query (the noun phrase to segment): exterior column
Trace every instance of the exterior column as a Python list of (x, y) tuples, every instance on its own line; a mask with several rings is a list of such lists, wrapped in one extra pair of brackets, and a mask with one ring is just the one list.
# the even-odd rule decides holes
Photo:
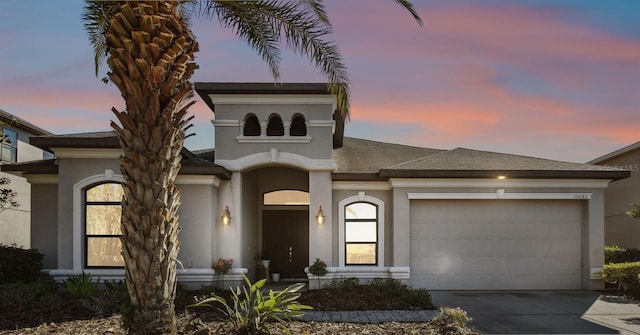
[[(332, 264), (332, 252), (334, 248), (332, 229), (336, 223), (331, 221), (333, 217), (332, 212), (333, 208), (332, 197), (332, 187), (331, 172), (327, 171), (309, 171), (309, 192), (310, 196), (309, 215), (309, 264), (310, 266), (317, 257), (327, 262), (327, 266), (337, 266), (337, 264)], [(318, 224), (316, 218), (321, 205), (325, 217), (323, 224)]]
[(283, 121), (284, 132), (284, 136), (290, 136), (291, 121)]
[[(213, 259), (216, 260), (220, 257), (227, 258), (233, 258), (236, 262), (237, 266), (246, 267), (246, 264), (241, 264), (242, 248), (241, 238), (242, 226), (241, 194), (242, 186), (242, 174), (238, 172), (233, 172), (231, 181), (223, 181), (220, 183), (218, 203), (215, 219), (216, 242), (213, 248)], [(229, 225), (224, 225), (222, 221), (222, 214), (227, 206), (231, 214)]]
[(393, 193), (393, 265), (395, 267), (408, 267), (411, 265), (410, 260), (410, 202), (408, 198), (406, 190), (394, 188)]
[(593, 190), (591, 199), (587, 201), (586, 220), (587, 229), (584, 229), (584, 234), (586, 234), (583, 239), (585, 243), (583, 243), (583, 262), (586, 274), (584, 274), (585, 282), (584, 288), (591, 290), (600, 290), (604, 289), (604, 282), (601, 277), (601, 273), (604, 263), (604, 193), (603, 189)]
[(267, 132), (268, 122), (266, 121), (260, 121), (260, 127), (261, 131), (260, 136), (264, 136), (263, 137), (267, 136)]

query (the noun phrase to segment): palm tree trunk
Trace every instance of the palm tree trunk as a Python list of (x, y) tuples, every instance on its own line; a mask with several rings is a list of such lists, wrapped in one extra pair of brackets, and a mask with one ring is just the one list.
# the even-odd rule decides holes
[(176, 284), (176, 261), (179, 249), (179, 224), (177, 212), (180, 202), (180, 193), (174, 182), (180, 168), (181, 152), (189, 119), (185, 119), (186, 110), (192, 103), (185, 104), (193, 95), (189, 79), (197, 67), (193, 61), (198, 45), (184, 18), (179, 13), (179, 1), (118, 1), (106, 36), (109, 50), (107, 63), (110, 67), (109, 78), (119, 89), (126, 103), (126, 111), (113, 110), (121, 125), (111, 123), (119, 138), (123, 153), (121, 157), (121, 169), (124, 179), (124, 196), (122, 204), (122, 251), (125, 264), (125, 277), (132, 307), (132, 314), (123, 316), (131, 334), (176, 334), (176, 322), (174, 303)]

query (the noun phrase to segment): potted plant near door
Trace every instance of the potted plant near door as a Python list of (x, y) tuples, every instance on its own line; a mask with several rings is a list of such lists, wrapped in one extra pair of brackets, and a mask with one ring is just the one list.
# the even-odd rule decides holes
[(265, 269), (268, 269), (270, 265), (270, 259), (268, 254), (264, 252), (259, 252), (255, 259), (258, 263), (258, 265), (262, 265)]
[(270, 269), (271, 271), (271, 278), (273, 282), (279, 282), (280, 280), (280, 273), (276, 265), (272, 264)]
[(270, 280), (269, 275), (270, 260), (268, 255), (264, 252), (260, 252), (256, 255), (255, 259), (257, 262), (256, 280), (265, 279)]
[(310, 281), (310, 289), (319, 289), (321, 288), (320, 281), (320, 277), (324, 276), (328, 273), (327, 266), (325, 261), (318, 258), (317, 258), (311, 266), (309, 266), (308, 271), (311, 275), (317, 279), (317, 285), (311, 285), (316, 283), (314, 283)]

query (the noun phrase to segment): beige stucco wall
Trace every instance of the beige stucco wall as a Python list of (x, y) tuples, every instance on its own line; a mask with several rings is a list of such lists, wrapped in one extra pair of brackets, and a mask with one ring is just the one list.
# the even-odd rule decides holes
[(53, 269), (57, 268), (58, 260), (58, 236), (57, 232), (58, 206), (58, 187), (57, 183), (31, 183), (31, 194), (32, 202), (38, 206), (31, 214), (31, 238), (32, 248), (38, 249), (40, 253), (44, 254), (43, 265), (44, 269)]
[[(276, 143), (270, 142), (254, 143), (239, 143), (235, 138), (240, 135), (240, 126), (216, 126), (215, 132), (216, 154), (216, 160), (233, 160), (257, 153), (269, 152), (273, 147), (279, 151), (296, 154), (314, 159), (330, 159), (332, 155), (332, 127), (309, 127), (308, 135), (313, 139), (307, 143)], [(326, 121), (332, 121), (333, 110), (331, 104), (323, 105), (304, 105), (290, 104), (262, 105), (232, 105), (216, 104), (216, 120), (230, 120), (243, 121), (245, 116), (250, 113), (255, 114), (261, 122), (266, 122), (271, 114), (276, 113), (280, 115), (283, 121), (291, 121), (291, 117), (297, 113), (303, 114), (307, 121), (321, 120)], [(267, 137), (276, 141), (284, 138), (279, 136)]]
[[(31, 207), (31, 189), (30, 185), (25, 178), (0, 172), (0, 176), (9, 178), (12, 183), (0, 187), (7, 188), (17, 192), (15, 199), (20, 205), (19, 207), (7, 209), (0, 213), (0, 244), (9, 245), (14, 245), (25, 248), (31, 248), (31, 229), (30, 225)], [(39, 160), (43, 158), (43, 151), (25, 142), (30, 134), (17, 130), (18, 135), (17, 152), (17, 161), (20, 162)]]
[(255, 257), (260, 251), (260, 234), (259, 230), (260, 216), (260, 201), (258, 177), (257, 171), (247, 173), (243, 173), (243, 190), (242, 205), (243, 209), (242, 232), (242, 266), (249, 270), (248, 274), (249, 278), (254, 278), (254, 273), (256, 265)]
[(31, 208), (30, 187), (25, 178), (15, 176), (0, 172), (0, 177), (5, 177), (11, 180), (10, 184), (0, 186), (2, 188), (9, 189), (18, 193), (14, 199), (19, 203), (19, 207), (8, 208), (0, 212), (0, 244), (9, 245), (15, 245), (18, 247), (31, 248), (30, 233), (31, 229), (29, 224)]
[(620, 168), (630, 171), (631, 177), (612, 182), (605, 191), (605, 245), (616, 245), (628, 248), (640, 248), (640, 221), (629, 217), (625, 212), (633, 208), (632, 203), (640, 203), (640, 149), (635, 150), (600, 163), (602, 165)]
[(215, 228), (217, 213), (215, 204), (217, 203), (217, 189), (212, 185), (202, 185), (184, 184), (176, 183), (181, 191), (181, 205), (178, 213), (181, 227), (179, 235), (180, 245), (180, 251), (178, 257), (182, 264), (186, 268), (210, 268), (213, 261), (215, 234)]

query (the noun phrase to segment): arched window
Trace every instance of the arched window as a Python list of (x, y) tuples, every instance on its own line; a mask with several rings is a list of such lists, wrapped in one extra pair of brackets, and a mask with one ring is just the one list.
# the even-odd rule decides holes
[(254, 114), (250, 114), (245, 118), (245, 122), (243, 131), (243, 135), (246, 136), (260, 136), (261, 133), (260, 126), (258, 119)]
[(384, 263), (385, 205), (383, 201), (375, 197), (365, 194), (365, 192), (358, 192), (358, 194), (341, 200), (338, 204), (338, 210), (339, 227), (338, 231), (339, 245), (338, 251), (339, 255), (339, 266), (352, 266), (361, 265), (383, 267)]
[(121, 203), (123, 195), (122, 185), (119, 183), (105, 183), (88, 187), (84, 192), (84, 219), (85, 241), (85, 260), (87, 268), (94, 267), (120, 267), (124, 266), (123, 259), (121, 253), (122, 246), (120, 241), (121, 231)]
[(344, 223), (345, 227), (345, 265), (376, 265), (377, 261), (378, 221), (377, 206), (373, 204), (365, 202), (355, 202), (344, 207), (345, 213)]
[(310, 201), (309, 193), (307, 192), (295, 190), (279, 190), (281, 191), (276, 191), (265, 193), (263, 199), (263, 205), (283, 205), (287, 206), (296, 205), (309, 205)]
[(305, 120), (304, 116), (300, 115), (296, 115), (292, 120), (291, 124), (290, 135), (293, 136), (306, 136), (307, 134), (307, 129)]
[(284, 134), (284, 128), (282, 120), (279, 115), (272, 115), (269, 120), (267, 127), (267, 136), (283, 136)]

